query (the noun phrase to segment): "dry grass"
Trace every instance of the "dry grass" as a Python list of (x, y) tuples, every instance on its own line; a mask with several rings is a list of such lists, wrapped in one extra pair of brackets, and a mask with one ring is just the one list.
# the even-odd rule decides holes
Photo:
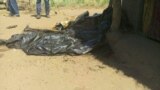
[(51, 0), (51, 5), (54, 6), (103, 6), (107, 4), (109, 0)]
[[(83, 6), (96, 6), (94, 7), (106, 6), (108, 4), (109, 0), (50, 0), (51, 6), (54, 7), (60, 7), (69, 6), (73, 6), (77, 7), (78, 5), (78, 7)], [(36, 1), (37, 0), (32, 0), (28, 0), (28, 3), (30, 1), (31, 6), (32, 5), (35, 5)], [(25, 0), (20, 0), (23, 1)]]

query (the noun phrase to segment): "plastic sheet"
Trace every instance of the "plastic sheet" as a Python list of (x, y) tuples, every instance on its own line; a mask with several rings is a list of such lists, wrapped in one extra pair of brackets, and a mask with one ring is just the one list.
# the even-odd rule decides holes
[[(89, 52), (95, 47), (103, 42), (106, 33), (109, 29), (111, 25), (112, 19), (112, 7), (108, 7), (110, 8), (105, 9), (103, 13), (101, 14), (96, 14), (90, 17), (88, 12), (86, 12), (78, 16), (75, 20), (76, 21), (72, 21), (67, 28), (64, 29), (66, 30), (61, 30), (56, 32), (52, 31), (44, 30), (33, 29), (28, 27), (25, 28), (23, 33), (14, 35), (8, 40), (4, 41), (0, 41), (3, 42), (9, 48), (13, 48), (22, 49), (26, 54), (31, 55), (47, 55), (66, 54), (77, 54), (75, 55), (85, 54)], [(58, 29), (58, 24), (57, 27)]]

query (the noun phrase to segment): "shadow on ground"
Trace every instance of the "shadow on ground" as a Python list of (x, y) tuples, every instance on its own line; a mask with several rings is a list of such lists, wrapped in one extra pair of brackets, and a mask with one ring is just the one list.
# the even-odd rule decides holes
[[(121, 41), (123, 42), (116, 47), (120, 48), (120, 49), (116, 51), (117, 50), (112, 50), (110, 46), (108, 44), (103, 46), (99, 49), (94, 50), (92, 53), (94, 56), (106, 65), (107, 65), (113, 68), (117, 69), (117, 71), (121, 71), (125, 73), (124, 74), (130, 77), (134, 77), (133, 78), (138, 81), (137, 82), (141, 83), (146, 86), (152, 90), (160, 90), (160, 58), (159, 58), (160, 54), (160, 53), (156, 52), (156, 48), (155, 48), (150, 47), (150, 49), (149, 48), (144, 46), (144, 48), (140, 47), (134, 47), (131, 42), (126, 42), (131, 44), (131, 45), (125, 46), (124, 41)], [(135, 42), (135, 44), (139, 45), (148, 44), (146, 43)], [(154, 49), (155, 49), (155, 51), (154, 53), (150, 51), (154, 51)], [(157, 55), (159, 55), (159, 56), (155, 57), (153, 57)], [(149, 50), (151, 49), (153, 50)]]

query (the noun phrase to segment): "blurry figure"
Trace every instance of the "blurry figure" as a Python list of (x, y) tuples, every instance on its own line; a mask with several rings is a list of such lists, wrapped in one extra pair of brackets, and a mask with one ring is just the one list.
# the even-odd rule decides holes
[(14, 16), (19, 17), (20, 16), (19, 13), (19, 9), (17, 3), (17, 1), (15, 0), (8, 0), (8, 8), (10, 12), (10, 16)]
[[(36, 18), (39, 19), (41, 18), (41, 0), (37, 0), (36, 5), (37, 14)], [(45, 8), (46, 16), (47, 18), (51, 17), (49, 15), (50, 11), (50, 7), (49, 0), (44, 0), (45, 4)]]

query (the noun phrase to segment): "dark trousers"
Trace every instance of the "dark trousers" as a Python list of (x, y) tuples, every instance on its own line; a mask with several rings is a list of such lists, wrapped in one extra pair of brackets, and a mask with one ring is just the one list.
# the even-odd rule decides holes
[(16, 0), (8, 0), (8, 7), (11, 15), (19, 15), (19, 11), (18, 6)]
[[(49, 15), (50, 11), (50, 7), (49, 0), (44, 0), (45, 4), (45, 9), (46, 15)], [(37, 0), (36, 5), (37, 15), (40, 15), (41, 13), (41, 0)]]

